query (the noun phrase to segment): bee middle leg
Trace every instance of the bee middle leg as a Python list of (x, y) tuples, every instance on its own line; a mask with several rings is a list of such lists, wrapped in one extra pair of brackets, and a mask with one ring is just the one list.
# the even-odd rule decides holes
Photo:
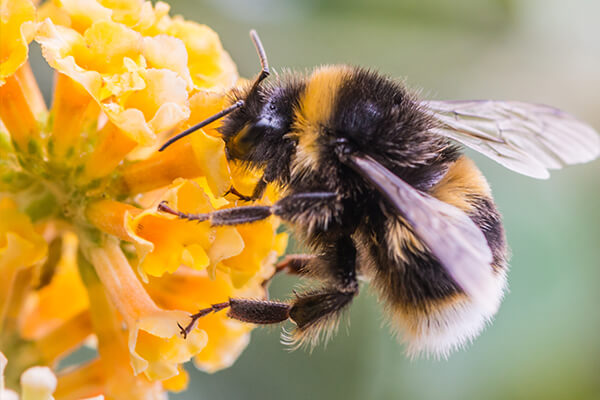
[(263, 288), (267, 289), (270, 283), (275, 276), (282, 272), (284, 272), (290, 275), (305, 275), (307, 272), (307, 268), (311, 261), (315, 260), (318, 256), (311, 254), (293, 254), (286, 256), (279, 262), (275, 265), (275, 269), (272, 274), (263, 281), (262, 286)]

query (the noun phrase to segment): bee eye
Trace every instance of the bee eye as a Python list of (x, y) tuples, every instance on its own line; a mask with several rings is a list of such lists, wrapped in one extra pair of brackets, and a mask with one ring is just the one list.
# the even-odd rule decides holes
[(237, 134), (234, 140), (234, 144), (239, 152), (245, 152), (249, 151), (251, 147), (265, 135), (270, 126), (270, 121), (264, 118), (260, 118), (257, 122), (253, 124), (248, 126)]

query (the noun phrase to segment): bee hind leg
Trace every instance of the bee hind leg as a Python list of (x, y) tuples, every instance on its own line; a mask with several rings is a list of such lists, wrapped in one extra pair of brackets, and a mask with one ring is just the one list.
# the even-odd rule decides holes
[(325, 283), (322, 287), (297, 295), (289, 311), (290, 319), (298, 325), (290, 337), (285, 341), (295, 347), (305, 344), (315, 346), (323, 335), (326, 341), (336, 330), (340, 316), (358, 293), (359, 289), (356, 273), (356, 249), (352, 239), (347, 235), (336, 240), (319, 259), (320, 263), (316, 264), (320, 270), (315, 272), (317, 276), (323, 279)]
[[(351, 237), (345, 236), (331, 243), (324, 254), (317, 256), (291, 257), (279, 265), (284, 266), (296, 266), (303, 276), (306, 272), (310, 277), (310, 261), (317, 259), (320, 270), (316, 276), (324, 282), (323, 286), (303, 293), (296, 294), (296, 298), (289, 302), (281, 302), (265, 300), (232, 298), (226, 302), (217, 304), (202, 310), (191, 316), (192, 320), (185, 328), (181, 327), (182, 335), (186, 335), (195, 327), (196, 321), (206, 315), (228, 308), (227, 316), (240, 321), (262, 325), (280, 323), (290, 319), (298, 326), (286, 342), (297, 347), (305, 343), (315, 346), (324, 331), (326, 340), (334, 332), (342, 313), (357, 294), (359, 290), (355, 267), (356, 263), (356, 249)], [(304, 270), (302, 266), (309, 266), (308, 270)]]
[(184, 327), (180, 325), (181, 333), (184, 338), (193, 330), (198, 320), (206, 315), (229, 308), (227, 316), (240, 321), (257, 324), (273, 324), (283, 322), (289, 318), (289, 311), (291, 307), (288, 303), (264, 300), (231, 298), (226, 302), (214, 304), (207, 308), (199, 310), (197, 313), (190, 315), (191, 321)]
[(290, 335), (284, 336), (284, 343), (296, 348), (306, 344), (310, 347), (316, 346), (323, 335), (326, 342), (332, 335), (336, 331), (341, 314), (351, 302), (358, 293), (358, 284), (351, 287), (345, 288), (326, 287), (319, 290), (297, 295), (296, 299), (293, 303), (289, 311), (289, 318), (298, 326)]

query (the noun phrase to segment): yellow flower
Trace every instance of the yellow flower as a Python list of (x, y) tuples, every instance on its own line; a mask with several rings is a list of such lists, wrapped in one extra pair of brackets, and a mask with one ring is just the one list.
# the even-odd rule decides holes
[[(85, 288), (79, 276), (77, 264), (77, 248), (78, 244), (77, 237), (73, 234), (68, 232), (51, 242), (47, 262), (41, 268), (38, 284), (39, 289), (32, 293), (24, 313), (26, 314), (22, 328), (23, 336), (29, 338), (39, 338), (59, 327), (63, 321), (67, 321), (79, 316), (84, 337), (92, 333), (89, 324), (89, 319), (85, 313), (89, 306)], [(62, 296), (61, 293), (69, 293), (69, 296)], [(53, 262), (52, 258), (59, 258)], [(48, 262), (55, 263), (49, 266)], [(47, 281), (51, 274), (51, 280)]]
[[(194, 310), (207, 307), (222, 300), (224, 292), (230, 297), (238, 297), (242, 295), (256, 298), (264, 296), (264, 289), (259, 285), (253, 285), (250, 290), (236, 290), (227, 274), (221, 271), (217, 271), (215, 279), (210, 279), (206, 271), (197, 271), (183, 268), (174, 273), (161, 279), (151, 278), (146, 286), (149, 291), (162, 307)], [(252, 326), (227, 318), (226, 313), (213, 313), (199, 320), (197, 329), (207, 332), (208, 342), (205, 348), (194, 358), (194, 362), (197, 367), (208, 372), (212, 372), (230, 366), (247, 344)], [(186, 296), (175, 297), (164, 294), (173, 293), (186, 293)]]
[(118, 127), (125, 135), (136, 143), (146, 145), (157, 139), (157, 134), (165, 132), (189, 117), (189, 109), (186, 104), (188, 96), (185, 80), (178, 75), (176, 71), (149, 67), (143, 54), (144, 36), (124, 25), (109, 20), (94, 22), (83, 35), (74, 30), (58, 26), (47, 20), (40, 27), (36, 39), (42, 46), (46, 59), (53, 68), (80, 84), (99, 105), (110, 121)]
[[(273, 219), (245, 226), (211, 227), (207, 222), (194, 224), (156, 210), (162, 200), (184, 212), (203, 213), (235, 206), (235, 197), (223, 197), (232, 185), (248, 193), (259, 176), (227, 163), (223, 142), (214, 124), (160, 152), (156, 151), (167, 136), (193, 125), (226, 106), (228, 92), (239, 80), (236, 68), (214, 32), (206, 26), (169, 16), (169, 5), (140, 0), (49, 0), (37, 9), (31, 1), (0, 0), (0, 225), (0, 367), (3, 397), (9, 390), (20, 391), (22, 398), (45, 398), (78, 399), (101, 395), (108, 398), (163, 399), (166, 390), (183, 391), (189, 378), (181, 365), (192, 359), (198, 368), (211, 372), (230, 366), (247, 344), (252, 325), (228, 319), (225, 312), (207, 316), (183, 339), (177, 324), (187, 325), (191, 312), (232, 297), (265, 297), (262, 283), (273, 271), (273, 262), (284, 250), (287, 236), (276, 233), (279, 223)], [(44, 58), (56, 73), (51, 109), (47, 109), (27, 60), (28, 46), (33, 39), (40, 44)], [(84, 344), (96, 343), (98, 354), (92, 361), (53, 373), (59, 360)], [(271, 205), (278, 193), (270, 187), (261, 202)], [(49, 372), (50, 382), (35, 378)]]
[(32, 40), (35, 29), (35, 7), (30, 1), (21, 1), (1, 0), (0, 5), (0, 32), (2, 32), (2, 39), (0, 42), (0, 87), (4, 84), (6, 79), (15, 73), (27, 61), (28, 45)]

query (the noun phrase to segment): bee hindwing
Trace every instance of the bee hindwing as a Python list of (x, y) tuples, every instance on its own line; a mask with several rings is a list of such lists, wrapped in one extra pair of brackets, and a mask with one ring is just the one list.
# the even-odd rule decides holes
[(600, 153), (600, 137), (594, 129), (567, 113), (550, 106), (512, 101), (473, 100), (475, 101), (422, 101), (423, 108), (439, 123), (431, 131), (459, 142), (485, 155), (509, 169), (531, 177), (545, 179), (549, 177), (548, 169), (559, 169), (566, 165), (586, 162), (595, 159)]
[[(457, 208), (415, 189), (370, 157), (352, 155), (349, 160), (351, 166), (377, 188), (411, 226), (416, 235), (430, 250), (448, 272), (457, 285), (469, 296), (482, 304), (491, 302), (485, 289), (493, 282), (492, 255), (484, 234), (466, 214)], [(494, 308), (498, 305), (494, 304), (489, 304), (490, 308)]]

